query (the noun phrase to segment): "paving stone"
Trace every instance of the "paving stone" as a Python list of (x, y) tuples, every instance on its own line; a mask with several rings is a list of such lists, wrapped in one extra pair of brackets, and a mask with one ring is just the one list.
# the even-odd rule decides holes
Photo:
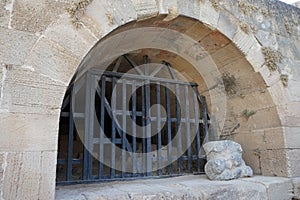
[(267, 199), (267, 187), (260, 183), (250, 182), (245, 179), (229, 181), (210, 181), (204, 176), (190, 176), (192, 175), (175, 178), (170, 178), (154, 180), (135, 181), (126, 183), (119, 182), (104, 184), (97, 184), (80, 186), (61, 186), (56, 188), (56, 199), (84, 199), (84, 197), (89, 200), (102, 198), (105, 199), (177, 199), (201, 199), (205, 200), (212, 199)]

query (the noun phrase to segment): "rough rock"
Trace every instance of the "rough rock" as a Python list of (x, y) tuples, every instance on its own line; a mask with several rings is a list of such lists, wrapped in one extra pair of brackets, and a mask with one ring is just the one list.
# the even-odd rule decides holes
[(241, 145), (235, 142), (228, 140), (224, 140), (222, 141), (217, 141), (209, 142), (204, 145), (204, 149), (206, 153), (207, 157), (207, 162), (205, 166), (205, 172), (209, 179), (214, 180), (227, 180), (236, 179), (241, 177), (245, 177), (252, 176), (253, 172), (251, 168), (247, 166), (242, 158), (242, 150)]

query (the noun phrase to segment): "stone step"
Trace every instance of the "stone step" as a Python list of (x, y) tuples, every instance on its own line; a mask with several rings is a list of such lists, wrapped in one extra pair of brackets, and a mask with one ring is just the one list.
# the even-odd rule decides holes
[(84, 184), (65, 186), (58, 186), (56, 189), (56, 200), (67, 200), (71, 199), (78, 200), (114, 199), (122, 200), (137, 199), (199, 199), (203, 200), (210, 199), (218, 199), (235, 200), (239, 199), (256, 200), (258, 199), (283, 200), (293, 199), (293, 187), (292, 180), (288, 178), (276, 177), (255, 176), (250, 178), (244, 178), (228, 181), (209, 181), (205, 175), (188, 175), (174, 178), (153, 179), (129, 181), (89, 184)]

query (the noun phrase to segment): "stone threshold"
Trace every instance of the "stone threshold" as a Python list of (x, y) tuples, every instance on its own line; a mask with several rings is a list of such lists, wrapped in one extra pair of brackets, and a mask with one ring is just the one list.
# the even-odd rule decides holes
[(82, 184), (56, 187), (56, 200), (89, 200), (112, 199), (124, 200), (137, 199), (135, 200), (146, 199), (194, 199), (205, 200), (212, 199), (236, 200), (238, 199), (253, 200), (264, 199), (277, 200), (293, 199), (293, 186), (292, 179), (280, 177), (255, 176), (250, 178), (244, 178), (228, 181), (209, 181), (205, 175), (189, 175), (171, 178), (153, 179), (128, 181), (90, 184)]

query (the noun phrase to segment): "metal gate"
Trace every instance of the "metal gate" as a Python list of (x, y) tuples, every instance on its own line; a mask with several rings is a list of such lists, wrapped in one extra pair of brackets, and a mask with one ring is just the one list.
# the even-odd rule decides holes
[[(130, 179), (153, 177), (175, 176), (187, 173), (203, 173), (204, 158), (199, 157), (199, 152), (208, 132), (208, 116), (205, 97), (198, 94), (196, 83), (178, 80), (170, 64), (165, 62), (150, 72), (146, 65), (140, 69), (128, 55), (123, 56), (134, 69), (136, 73), (119, 73), (117, 64), (111, 71), (91, 69), (79, 80), (73, 82), (66, 94), (62, 107), (60, 123), (59, 143), (57, 169), (57, 184)], [(170, 78), (157, 77), (158, 72), (164, 68), (169, 72)]]

